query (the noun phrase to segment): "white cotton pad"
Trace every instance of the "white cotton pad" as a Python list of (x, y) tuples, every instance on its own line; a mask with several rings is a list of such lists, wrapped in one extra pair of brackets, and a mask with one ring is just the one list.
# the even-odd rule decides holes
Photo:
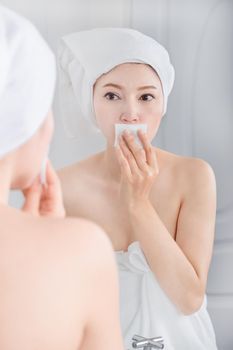
[(48, 160), (47, 155), (42, 162), (40, 174), (40, 181), (42, 185), (45, 185), (46, 183), (46, 176), (47, 160)]
[(139, 138), (138, 137), (137, 132), (139, 129), (145, 132), (147, 132), (147, 124), (115, 124), (115, 141), (114, 146), (115, 146), (119, 144), (118, 139), (119, 135), (123, 133), (124, 130), (128, 130), (132, 132), (135, 136), (135, 142), (141, 145), (141, 142)]

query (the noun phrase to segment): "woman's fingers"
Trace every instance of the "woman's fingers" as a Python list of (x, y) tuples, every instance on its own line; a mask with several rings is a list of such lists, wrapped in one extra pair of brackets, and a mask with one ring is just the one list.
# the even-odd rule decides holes
[(63, 216), (61, 217), (65, 216), (65, 213), (63, 203), (62, 192), (61, 188), (60, 181), (55, 171), (52, 166), (50, 161), (48, 159), (46, 170), (46, 183), (43, 187), (42, 194), (40, 209), (42, 215)]
[(130, 167), (119, 145), (117, 145), (115, 149), (116, 149), (116, 155), (122, 171), (126, 176), (130, 180), (132, 175)]
[(48, 159), (46, 169), (46, 184), (42, 185), (40, 181), (40, 177), (38, 175), (33, 183), (29, 188), (23, 191), (23, 193), (25, 200), (22, 210), (26, 212), (30, 212), (32, 215), (39, 216), (50, 216), (63, 217), (65, 216), (65, 212), (63, 203), (62, 192), (59, 178), (58, 177), (49, 160)]
[(145, 150), (146, 158), (148, 165), (154, 169), (158, 172), (158, 165), (155, 152), (147, 137), (146, 133), (145, 133), (140, 130), (138, 131), (138, 135), (142, 143), (144, 150)]
[[(119, 137), (119, 146), (117, 146), (117, 157), (121, 165), (121, 171), (123, 175), (127, 174), (128, 181), (125, 183), (126, 187), (124, 187), (122, 193), (126, 193), (127, 200), (126, 201), (128, 204), (135, 200), (139, 200), (141, 198), (148, 198), (152, 185), (157, 174), (156, 168), (154, 168), (147, 163), (145, 150), (136, 143), (132, 134), (127, 136), (124, 132), (122, 136)], [(155, 164), (154, 163), (153, 159), (150, 159), (150, 154), (148, 154), (149, 160), (151, 164)], [(145, 146), (149, 144), (144, 143)]]
[(124, 139), (129, 149), (128, 151), (132, 154), (139, 169), (145, 173), (149, 173), (150, 169), (148, 166), (146, 158), (145, 150), (139, 145), (135, 141), (134, 135), (132, 134), (122, 134), (124, 135)]
[(44, 187), (46, 191), (47, 196), (51, 197), (51, 199), (59, 198), (60, 200), (61, 196), (61, 191), (60, 182), (58, 177), (56, 173), (51, 164), (50, 160), (48, 158), (46, 169), (46, 183)]
[(119, 138), (119, 142), (122, 152), (128, 163), (131, 171), (132, 175), (140, 173), (138, 165), (134, 156), (130, 149), (129, 149), (127, 144), (125, 140), (124, 140), (121, 135)]
[(22, 208), (23, 211), (31, 213), (33, 215), (38, 216), (39, 214), (40, 203), (42, 191), (42, 186), (40, 183), (39, 177), (38, 176), (30, 187), (22, 191), (23, 194), (25, 198), (25, 200), (24, 204)]

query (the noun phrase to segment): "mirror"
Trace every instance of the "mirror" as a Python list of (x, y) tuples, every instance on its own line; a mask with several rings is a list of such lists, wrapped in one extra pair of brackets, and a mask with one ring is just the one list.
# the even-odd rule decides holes
[[(56, 53), (60, 37), (73, 32), (98, 27), (128, 27), (136, 29), (154, 38), (167, 48), (176, 73), (175, 82), (172, 92), (168, 99), (168, 107), (166, 115), (162, 120), (155, 138), (152, 143), (155, 147), (182, 156), (201, 158), (208, 162), (214, 170), (217, 184), (217, 211), (214, 250), (209, 272), (207, 288), (208, 310), (215, 329), (218, 345), (221, 350), (231, 350), (233, 342), (233, 338), (230, 326), (233, 320), (233, 282), (231, 268), (233, 261), (233, 235), (232, 231), (233, 217), (233, 189), (232, 174), (233, 170), (232, 143), (233, 124), (232, 119), (232, 96), (233, 80), (232, 76), (233, 30), (232, 16), (233, 12), (233, 5), (231, 1), (212, 0), (200, 1), (171, 1), (167, 2), (154, 0), (137, 1), (123, 0), (117, 2), (104, 0), (84, 2), (80, 1), (60, 0), (58, 4), (53, 1), (33, 4), (24, 0), (5, 0), (4, 4), (26, 16), (34, 22)], [(50, 156), (56, 168), (59, 169), (86, 158), (105, 149), (105, 140), (101, 133), (95, 133), (88, 124), (83, 123), (79, 139), (68, 139), (62, 125), (58, 91), (54, 101), (54, 113), (56, 117), (56, 129), (51, 148)], [(90, 213), (103, 220), (105, 215), (111, 222), (117, 216), (110, 220), (110, 208), (106, 206), (104, 214), (99, 212), (97, 196), (95, 210)], [(171, 224), (166, 210), (159, 208), (169, 230)], [(136, 265), (141, 266), (143, 256), (139, 254), (132, 255)], [(21, 202), (18, 194), (12, 194), (12, 203), (17, 206)], [(122, 225), (128, 233), (127, 224), (123, 225), (118, 224), (116, 231), (122, 236)], [(108, 199), (114, 209), (114, 191), (111, 191)], [(130, 250), (137, 252), (139, 247), (133, 243)], [(89, 200), (93, 200), (97, 194), (94, 190)], [(125, 218), (122, 213), (121, 221), (125, 223)], [(121, 243), (127, 245), (127, 241), (122, 239)], [(120, 251), (117, 258), (121, 259)], [(158, 337), (163, 334), (153, 334)]]

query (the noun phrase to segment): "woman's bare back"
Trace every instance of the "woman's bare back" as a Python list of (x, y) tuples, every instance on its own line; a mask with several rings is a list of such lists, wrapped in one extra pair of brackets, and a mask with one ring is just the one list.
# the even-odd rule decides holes
[(11, 208), (1, 206), (0, 211), (0, 268), (1, 288), (0, 311), (0, 348), (6, 350), (64, 350), (82, 350), (110, 348), (118, 350), (123, 349), (119, 323), (119, 316), (117, 275), (110, 241), (104, 233), (98, 226), (81, 219), (58, 219), (36, 218)]

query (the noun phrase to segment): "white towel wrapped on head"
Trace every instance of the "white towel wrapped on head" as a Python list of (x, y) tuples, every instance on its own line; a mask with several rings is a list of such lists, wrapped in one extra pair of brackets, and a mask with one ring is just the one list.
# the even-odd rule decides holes
[(154, 39), (136, 30), (128, 28), (97, 28), (93, 29), (72, 33), (61, 38), (58, 57), (59, 73), (60, 100), (64, 123), (69, 133), (74, 136), (76, 126), (75, 119), (84, 117), (92, 121), (97, 128), (93, 104), (93, 86), (95, 82), (102, 74), (107, 72), (116, 66), (123, 63), (132, 62), (142, 63), (150, 65), (157, 73), (161, 81), (164, 99), (164, 105), (163, 116), (166, 112), (167, 106), (167, 99), (173, 87), (175, 73), (166, 49)]

